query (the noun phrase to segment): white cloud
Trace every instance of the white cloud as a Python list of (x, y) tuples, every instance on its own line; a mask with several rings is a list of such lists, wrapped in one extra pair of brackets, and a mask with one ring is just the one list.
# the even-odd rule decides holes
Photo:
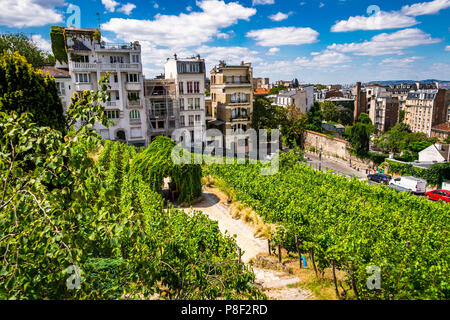
[(324, 7), (326, 5), (322, 2), (320, 2), (319, 7), (320, 8)]
[(256, 13), (256, 9), (251, 8), (247, 8), (235, 2), (226, 3), (218, 0), (204, 0), (196, 4), (203, 10), (200, 12), (193, 12), (188, 14), (182, 13), (178, 16), (174, 15), (156, 15), (154, 20), (144, 20), (113, 18), (108, 22), (101, 25), (102, 30), (115, 32), (118, 37), (126, 41), (139, 40), (141, 41), (146, 40), (157, 44), (161, 46), (176, 47), (187, 47), (199, 45), (212, 40), (219, 30), (235, 24), (240, 20), (247, 20)]
[(434, 44), (442, 41), (439, 39), (434, 39), (428, 34), (416, 28), (406, 29), (391, 33), (383, 33), (375, 36), (370, 39), (360, 43), (335, 44), (328, 46), (327, 49), (345, 53), (352, 53), (356, 55), (360, 55), (377, 56), (389, 54), (397, 54), (399, 55), (404, 54), (403, 50), (407, 48), (423, 45)]
[(281, 12), (277, 12), (279, 13), (269, 16), (269, 18), (273, 21), (282, 21), (288, 18), (292, 13), (290, 12), (286, 14)]
[(275, 0), (253, 0), (253, 5), (261, 5), (274, 4), (275, 2)]
[(37, 47), (42, 50), (46, 52), (51, 52), (51, 45), (50, 41), (43, 38), (42, 35), (38, 34), (34, 34), (36, 35), (32, 35), (31, 40), (36, 43)]
[(270, 48), (267, 53), (268, 56), (272, 56), (279, 52), (280, 50), (279, 48), (273, 47), (274, 48)]
[(159, 8), (159, 4), (155, 2), (153, 6), (153, 8), (158, 9)]
[(188, 6), (187, 8), (186, 6), (186, 10), (189, 12), (193, 11), (192, 10), (192, 6)]
[(104, 5), (106, 10), (110, 12), (114, 12), (116, 8), (120, 3), (116, 1), (112, 0), (101, 0), (102, 4)]
[(407, 5), (403, 7), (402, 8), (402, 13), (412, 16), (418, 16), (422, 15), (435, 14), (439, 12), (440, 10), (445, 9), (450, 7), (450, 0), (433, 0), (435, 1), (428, 2), (418, 3), (411, 5)]
[(302, 6), (306, 4), (305, 2), (300, 2), (300, 4), (298, 5)]
[(319, 54), (314, 55), (313, 59), (311, 61), (312, 63), (317, 64), (321, 66), (326, 66), (342, 64), (344, 63), (351, 62), (351, 59), (347, 56), (341, 53), (327, 50), (325, 50), (325, 51)]
[(450, 45), (448, 45), (445, 47), (445, 51), (450, 51)]
[(133, 9), (134, 10), (136, 7), (136, 5), (131, 3), (127, 3), (127, 4), (122, 5), (122, 7), (121, 7), (116, 11), (121, 12), (122, 12), (127, 15), (130, 15)]
[(219, 39), (228, 39), (232, 37), (234, 37), (235, 34), (233, 30), (232, 30), (226, 33), (224, 32), (222, 32), (219, 33), (215, 36)]
[(410, 27), (419, 23), (415, 18), (407, 16), (397, 12), (385, 12), (381, 11), (373, 16), (359, 16), (351, 17), (347, 20), (343, 20), (338, 22), (332, 26), (331, 31), (334, 32), (345, 32), (359, 30), (377, 30), (390, 29)]
[(17, 28), (28, 27), (35, 27), (59, 23), (63, 21), (63, 16), (54, 9), (54, 5), (59, 5), (61, 1), (52, 1), (53, 6), (49, 6), (49, 4), (45, 4), (41, 1), (31, 0), (2, 0), (1, 3), (2, 8), (0, 11), (0, 25)]
[(409, 67), (417, 61), (420, 60), (424, 59), (424, 57), (412, 56), (413, 57), (398, 58), (394, 58), (390, 57), (385, 59), (380, 62), (380, 65), (391, 68), (394, 67), (400, 68)]
[(267, 46), (294, 45), (309, 44), (317, 42), (318, 32), (310, 28), (282, 27), (277, 28), (271, 28), (267, 29), (253, 30), (247, 33), (246, 36), (252, 38), (257, 41), (257, 44), (261, 46)]
[(359, 30), (378, 30), (410, 27), (419, 23), (414, 17), (422, 15), (435, 14), (442, 10), (450, 7), (450, 0), (435, 0), (430, 2), (416, 3), (417, 4), (403, 6), (400, 11), (385, 12), (381, 11), (374, 15), (370, 16), (357, 16), (351, 17), (347, 20), (342, 20), (336, 23), (330, 30), (334, 32), (343, 32)]

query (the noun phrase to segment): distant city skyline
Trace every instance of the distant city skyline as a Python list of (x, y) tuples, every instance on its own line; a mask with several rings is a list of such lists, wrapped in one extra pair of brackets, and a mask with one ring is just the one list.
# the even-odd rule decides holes
[(298, 78), (301, 83), (348, 84), (358, 82), (383, 81), (401, 79), (416, 80), (435, 79), (450, 81), (450, 0), (419, 1), (351, 0), (254, 0), (228, 1), (210, 0), (166, 1), (156, 0), (46, 0), (3, 0), (4, 5), (0, 15), (0, 32), (22, 32), (31, 37), (43, 50), (51, 50), (49, 35), (51, 25), (65, 26), (70, 13), (66, 13), (69, 3), (80, 7), (81, 27), (88, 28), (99, 27), (106, 42), (121, 42), (140, 41), (143, 50), (142, 57), (145, 77), (151, 78), (163, 72), (166, 59), (176, 53), (181, 57), (201, 55), (206, 61), (208, 71), (222, 59), (229, 63), (252, 62), (255, 77), (269, 77), (272, 81)]

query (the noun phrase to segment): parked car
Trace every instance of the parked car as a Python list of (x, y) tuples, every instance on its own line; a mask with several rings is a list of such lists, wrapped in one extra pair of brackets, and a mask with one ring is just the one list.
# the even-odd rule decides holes
[(392, 176), (386, 174), (376, 173), (374, 174), (370, 174), (367, 176), (368, 180), (373, 181), (379, 183), (389, 184), (389, 183), (392, 178)]
[(394, 185), (395, 184), (391, 184), (390, 186), (389, 184), (389, 188), (393, 189), (398, 192), (406, 192), (411, 193), (411, 190), (409, 189)]
[(447, 203), (450, 202), (450, 191), (444, 190), (436, 190), (432, 191), (425, 193), (425, 196), (429, 198), (431, 200), (437, 201), (441, 200)]
[(426, 187), (427, 183), (425, 180), (413, 177), (400, 177), (398, 178), (392, 179), (389, 183), (389, 185), (395, 185), (395, 186), (404, 188), (409, 190), (415, 194), (422, 195), (426, 193)]

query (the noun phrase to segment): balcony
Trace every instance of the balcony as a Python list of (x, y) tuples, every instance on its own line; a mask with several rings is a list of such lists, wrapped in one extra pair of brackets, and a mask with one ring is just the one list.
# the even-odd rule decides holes
[(95, 50), (98, 51), (106, 51), (104, 52), (111, 51), (116, 51), (121, 52), (134, 51), (138, 52), (141, 50), (141, 46), (139, 44), (129, 43), (113, 43), (109, 44), (103, 44), (95, 45)]
[(94, 63), (86, 63), (76, 62), (72, 62), (71, 64), (72, 70), (77, 71), (94, 71), (97, 69), (97, 65)]
[(102, 63), (101, 66), (101, 71), (118, 71), (116, 70), (123, 71), (131, 71), (140, 72), (141, 70), (141, 65), (138, 63)]
[(106, 107), (121, 107), (121, 103), (120, 100), (115, 100), (117, 101), (107, 101), (106, 103)]
[(126, 88), (126, 90), (131, 91), (140, 91), (141, 89), (141, 83), (137, 83), (127, 82), (125, 86)]
[(131, 125), (137, 125), (141, 124), (141, 119), (131, 119), (129, 120), (130, 124)]
[(128, 107), (134, 108), (138, 107), (142, 107), (141, 100), (142, 99), (139, 99), (135, 100), (128, 100)]
[(93, 90), (93, 86), (92, 83), (76, 83), (75, 86), (75, 91), (82, 91), (89, 90)]

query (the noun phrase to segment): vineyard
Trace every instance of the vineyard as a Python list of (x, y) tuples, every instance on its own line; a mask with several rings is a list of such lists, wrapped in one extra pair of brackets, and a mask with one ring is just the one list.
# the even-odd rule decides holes
[[(46, 128), (39, 128), (25, 120), (4, 117), (0, 126), (2, 154), (1, 171), (6, 187), (0, 195), (0, 252), (2, 256), (0, 264), (0, 298), (33, 299), (200, 299), (256, 299), (264, 297), (253, 285), (254, 275), (239, 259), (237, 246), (233, 237), (221, 235), (217, 224), (199, 212), (188, 213), (172, 208), (164, 209), (159, 182), (151, 183), (152, 177), (142, 175), (146, 168), (141, 155), (151, 157), (152, 148), (140, 153), (133, 147), (120, 143), (105, 141), (87, 129), (74, 140), (67, 138), (65, 144), (59, 133)], [(82, 276), (79, 288), (73, 290), (66, 284), (71, 274), (65, 271), (70, 265), (79, 268)], [(162, 138), (156, 141), (157, 149), (166, 148), (163, 153), (170, 154), (173, 144)], [(201, 178), (201, 167), (183, 168), (184, 172), (191, 170)], [(195, 187), (186, 190), (185, 196), (189, 198), (198, 191)]]
[[(281, 160), (282, 167), (277, 175), (265, 176), (260, 174), (261, 167), (257, 165), (209, 165), (204, 172), (222, 180), (234, 190), (236, 199), (252, 207), (266, 222), (278, 224), (277, 232), (272, 235), (271, 242), (292, 252), (296, 252), (295, 236), (298, 237), (301, 251), (313, 258), (315, 267), (319, 273), (332, 266), (346, 275), (345, 284), (360, 299), (450, 299), (449, 273), (450, 249), (449, 225), (450, 211), (449, 207), (442, 203), (434, 203), (411, 195), (398, 193), (385, 187), (374, 187), (355, 179), (350, 181), (345, 178), (327, 173), (317, 172), (301, 164), (291, 162), (283, 156)], [(373, 266), (380, 269), (381, 285), (379, 289), (367, 285), (373, 270)]]

